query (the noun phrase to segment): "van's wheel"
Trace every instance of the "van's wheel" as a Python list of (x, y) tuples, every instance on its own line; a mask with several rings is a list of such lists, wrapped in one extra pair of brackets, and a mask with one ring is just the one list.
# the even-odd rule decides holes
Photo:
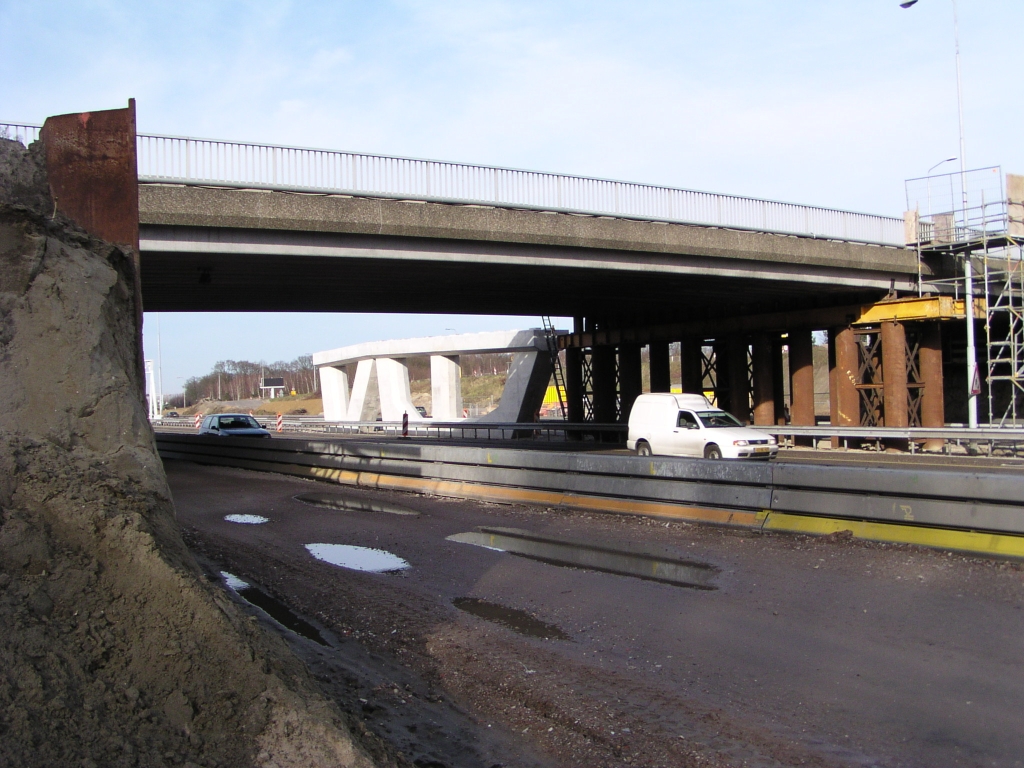
[(713, 459), (718, 460), (722, 459), (722, 453), (720, 447), (714, 444), (710, 444), (705, 447), (704, 456), (707, 459)]
[(645, 441), (639, 441), (636, 446), (636, 451), (638, 456), (645, 457), (649, 457), (653, 455), (650, 445)]

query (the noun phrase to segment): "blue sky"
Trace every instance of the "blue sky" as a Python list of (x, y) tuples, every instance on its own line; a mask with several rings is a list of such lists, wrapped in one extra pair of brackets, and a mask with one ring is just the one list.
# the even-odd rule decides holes
[[(137, 98), (140, 131), (324, 147), (569, 172), (895, 215), (904, 209), (903, 179), (922, 175), (936, 162), (959, 154), (951, 1), (923, 0), (907, 11), (894, 0), (758, 0), (590, 2), (546, 0), (255, 1), (0, 0), (0, 120), (40, 122), (50, 114), (115, 107)], [(538, 324), (535, 318), (211, 315), (164, 314), (160, 322), (165, 391), (173, 391), (180, 377), (203, 374), (219, 359), (290, 359), (301, 353), (372, 339)], [(1024, 172), (1024, 104), (1017, 38), (1024, 27), (1024, 4), (1018, 0), (961, 0), (959, 6), (968, 166), (1001, 165), (1009, 172)], [(147, 314), (146, 355), (156, 355), (155, 318)]]

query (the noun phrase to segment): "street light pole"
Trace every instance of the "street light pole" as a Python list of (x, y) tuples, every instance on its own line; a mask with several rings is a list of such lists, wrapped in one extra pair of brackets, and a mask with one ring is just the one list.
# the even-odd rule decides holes
[[(967, 340), (968, 414), (968, 424), (970, 428), (978, 428), (978, 397), (980, 386), (976, 389), (976, 383), (980, 385), (980, 379), (978, 375), (974, 315), (973, 266), (969, 249), (964, 256), (966, 334)], [(956, 0), (951, 0), (953, 8), (959, 130), (962, 203), (962, 213), (965, 230), (968, 228), (968, 194), (967, 189), (965, 139), (963, 109), (961, 64)]]
[[(974, 315), (973, 267), (969, 250), (964, 256), (965, 291), (964, 289), (967, 348), (968, 424), (969, 428), (978, 428), (978, 391), (975, 386), (976, 382), (980, 383), (977, 367), (977, 360)], [(962, 81), (957, 10), (956, 0), (951, 0), (953, 12), (959, 137), (960, 149), (961, 201), (964, 230), (968, 229), (968, 202), (964, 121), (963, 116)], [(908, 0), (899, 5), (903, 8), (908, 8), (916, 4), (919, 0)]]

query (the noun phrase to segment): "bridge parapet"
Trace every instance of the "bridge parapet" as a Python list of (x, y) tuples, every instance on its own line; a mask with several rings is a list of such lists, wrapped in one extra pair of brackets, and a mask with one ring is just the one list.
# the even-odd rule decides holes
[[(238, 188), (313, 192), (492, 206), (700, 225), (886, 245), (904, 245), (903, 219), (740, 196), (597, 178), (510, 168), (343, 151), (149, 134), (138, 134), (139, 182), (175, 183)], [(11, 136), (33, 138), (33, 125), (0, 124)]]

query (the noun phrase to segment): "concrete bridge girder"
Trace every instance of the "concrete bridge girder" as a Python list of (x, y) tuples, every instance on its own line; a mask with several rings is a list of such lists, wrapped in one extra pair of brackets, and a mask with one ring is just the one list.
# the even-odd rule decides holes
[[(911, 289), (917, 276), (917, 254), (906, 249), (709, 227), (482, 207), (247, 190), (208, 189), (144, 184), (139, 188), (146, 301), (154, 310), (201, 309), (207, 303), (219, 309), (353, 311), (444, 311), (530, 314), (588, 315), (611, 302), (632, 310), (678, 310), (682, 298), (696, 306), (720, 306), (722, 302), (768, 302), (804, 297), (808, 294)], [(224, 285), (242, 289), (224, 295)], [(424, 292), (426, 286), (446, 289)], [(402, 269), (381, 268), (399, 263)]]

